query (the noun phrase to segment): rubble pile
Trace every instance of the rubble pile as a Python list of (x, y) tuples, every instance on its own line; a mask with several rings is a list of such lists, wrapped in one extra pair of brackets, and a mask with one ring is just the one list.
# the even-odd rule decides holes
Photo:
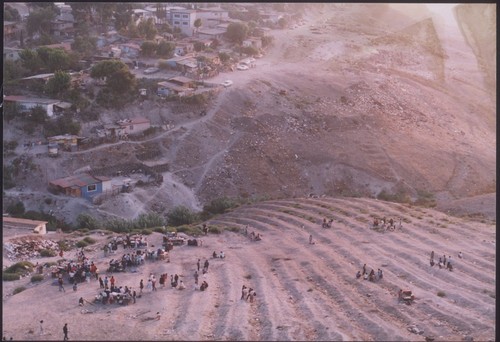
[(6, 252), (7, 257), (11, 260), (17, 259), (32, 258), (40, 257), (40, 250), (52, 250), (58, 252), (60, 249), (58, 243), (52, 240), (44, 239), (37, 237), (21, 237), (4, 243), (4, 247)]

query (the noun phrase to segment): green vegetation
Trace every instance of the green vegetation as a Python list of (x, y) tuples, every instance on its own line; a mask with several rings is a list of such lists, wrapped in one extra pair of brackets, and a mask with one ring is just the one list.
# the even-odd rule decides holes
[(40, 256), (43, 257), (53, 257), (57, 255), (58, 254), (54, 251), (50, 249), (44, 249), (40, 251)]
[(198, 214), (192, 211), (184, 206), (179, 206), (174, 208), (167, 214), (168, 220), (169, 225), (175, 226), (186, 225), (192, 224), (198, 220)]
[(34, 268), (34, 266), (31, 262), (27, 261), (22, 261), (17, 263), (16, 263), (11, 266), (7, 268), (3, 271), (2, 277), (4, 281), (10, 281), (19, 280), (22, 275), (24, 275), (28, 274), (32, 272)]
[(96, 240), (90, 237), (86, 237), (82, 240), (84, 241), (88, 244), (93, 244), (97, 241)]
[(424, 190), (417, 190), (417, 194), (418, 198), (414, 201), (414, 204), (417, 205), (429, 208), (430, 207), (434, 207), (437, 205), (434, 194), (426, 191)]
[(82, 240), (81, 240), (77, 242), (76, 245), (79, 248), (83, 248), (88, 246), (88, 243), (86, 241)]
[(13, 294), (14, 295), (15, 295), (26, 290), (26, 288), (22, 286), (20, 287), (18, 287), (14, 289)]
[(45, 277), (41, 274), (36, 274), (31, 277), (31, 282), (39, 282), (43, 280), (44, 278)]

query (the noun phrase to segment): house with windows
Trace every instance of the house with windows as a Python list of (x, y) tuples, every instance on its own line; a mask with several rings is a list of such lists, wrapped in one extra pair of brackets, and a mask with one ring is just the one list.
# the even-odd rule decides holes
[(182, 33), (188, 36), (193, 36), (195, 29), (194, 22), (197, 18), (196, 15), (197, 11), (192, 9), (170, 9), (171, 26), (174, 28), (180, 28)]
[(104, 130), (102, 136), (121, 137), (129, 135), (136, 134), (140, 133), (150, 128), (151, 124), (149, 119), (142, 117), (138, 117), (130, 119), (119, 120), (115, 123), (111, 124), (104, 124)]
[(86, 173), (71, 176), (50, 181), (49, 184), (49, 190), (55, 193), (61, 193), (70, 196), (84, 198), (91, 201), (93, 197), (102, 193), (112, 190), (112, 184), (110, 178), (102, 176), (93, 176)]
[(196, 18), (201, 19), (203, 28), (212, 28), (230, 18), (227, 10), (221, 9), (220, 5), (217, 7), (202, 7), (197, 9)]

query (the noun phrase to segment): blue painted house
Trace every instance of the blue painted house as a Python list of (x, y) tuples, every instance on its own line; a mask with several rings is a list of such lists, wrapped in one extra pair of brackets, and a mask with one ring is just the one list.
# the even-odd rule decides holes
[(94, 176), (87, 174), (80, 174), (55, 180), (49, 182), (49, 189), (57, 193), (62, 193), (69, 196), (80, 197), (90, 200), (95, 196), (107, 191), (112, 187), (110, 178), (102, 176)]

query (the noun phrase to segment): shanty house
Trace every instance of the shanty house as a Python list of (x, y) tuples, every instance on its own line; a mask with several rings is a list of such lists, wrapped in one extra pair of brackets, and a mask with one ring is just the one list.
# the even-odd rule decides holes
[(26, 219), (10, 217), (3, 217), (2, 228), (5, 232), (6, 230), (21, 231), (29, 231), (33, 233), (40, 234), (46, 234), (47, 230), (46, 226), (48, 222), (46, 221), (41, 221)]
[(39, 106), (43, 108), (46, 112), (48, 117), (52, 117), (54, 114), (54, 106), (62, 101), (54, 99), (34, 98), (23, 96), (12, 95), (10, 96), (4, 96), (3, 100), (6, 102), (11, 102), (15, 103), (19, 110), (26, 112), (30, 111), (33, 107)]
[(54, 180), (49, 182), (49, 189), (57, 193), (62, 193), (69, 196), (76, 197), (81, 197), (90, 200), (95, 196), (104, 192), (111, 190), (112, 186), (110, 178), (102, 176), (93, 176), (85, 173)]
[(71, 151), (76, 151), (78, 148), (78, 142), (86, 138), (84, 138), (76, 135), (64, 134), (66, 135), (61, 135), (49, 137), (47, 138), (49, 143), (49, 151), (51, 146), (55, 145), (60, 146), (64, 149)]

